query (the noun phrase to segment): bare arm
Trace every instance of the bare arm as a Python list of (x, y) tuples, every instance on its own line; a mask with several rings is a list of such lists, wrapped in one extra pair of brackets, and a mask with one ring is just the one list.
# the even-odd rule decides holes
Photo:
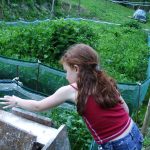
[(124, 100), (120, 94), (120, 98), (122, 102), (122, 106), (127, 113), (129, 114), (129, 109), (125, 101)]
[(0, 98), (0, 100), (2, 100), (5, 102), (0, 102), (0, 104), (7, 105), (2, 108), (6, 108), (15, 107), (20, 107), (27, 110), (32, 111), (43, 111), (49, 109), (58, 105), (59, 105), (67, 100), (69, 100), (73, 102), (75, 102), (75, 94), (76, 94), (74, 89), (69, 85), (68, 86), (64, 86), (60, 88), (52, 95), (40, 101), (32, 100), (28, 100), (22, 99), (18, 97), (14, 96), (4, 96), (4, 98)]

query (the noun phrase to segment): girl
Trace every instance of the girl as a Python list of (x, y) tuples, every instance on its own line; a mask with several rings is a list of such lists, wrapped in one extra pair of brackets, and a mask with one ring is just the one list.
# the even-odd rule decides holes
[(99, 68), (99, 62), (97, 53), (90, 46), (83, 44), (76, 44), (69, 48), (66, 52), (62, 57), (60, 62), (62, 63), (63, 67), (66, 72), (66, 78), (70, 84), (66, 86), (60, 88), (52, 95), (40, 101), (30, 100), (25, 100), (15, 96), (3, 96), (5, 97), (0, 99), (4, 101), (0, 103), (6, 105), (2, 108), (16, 107), (20, 107), (27, 110), (32, 111), (41, 111), (49, 109), (58, 105), (64, 102), (68, 99), (76, 104), (79, 115), (81, 115), (94, 139), (99, 146), (99, 150), (102, 145), (103, 150), (141, 150), (142, 148), (143, 137), (138, 128), (129, 115), (129, 111), (127, 106), (125, 102), (118, 92), (117, 87), (113, 79), (107, 76), (104, 71)]

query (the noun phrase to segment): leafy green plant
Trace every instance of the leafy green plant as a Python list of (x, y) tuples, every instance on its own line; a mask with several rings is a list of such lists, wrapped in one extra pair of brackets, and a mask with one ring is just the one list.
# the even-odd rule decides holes
[(59, 19), (60, 20), (49, 21), (51, 22), (40, 23), (36, 25), (22, 26), (12, 26), (8, 27), (2, 26), (0, 33), (2, 35), (0, 38), (0, 54), (6, 56), (21, 59), (25, 58), (29, 60), (29, 58), (38, 59), (45, 64), (61, 69), (60, 65), (58, 63), (60, 57), (69, 46), (76, 43), (84, 43), (90, 45), (97, 50), (100, 56), (101, 60), (101, 67), (109, 73), (113, 77), (119, 82), (133, 82), (142, 81), (146, 79), (146, 74), (149, 54), (148, 56), (147, 37), (144, 31), (126, 26), (119, 26), (107, 25), (98, 24), (86, 21), (75, 21)]
[(77, 113), (75, 110), (71, 109), (68, 108), (68, 109), (61, 107), (57, 107), (59, 108), (54, 108), (48, 112), (43, 113), (41, 114), (51, 118), (54, 121), (55, 127), (58, 127), (63, 124), (66, 124), (69, 136), (69, 138), (71, 145), (71, 149), (74, 150), (87, 150), (89, 147), (91, 143), (92, 138), (84, 123), (82, 119)]
[(141, 29), (142, 28), (140, 23), (136, 20), (133, 20), (131, 21), (126, 22), (120, 26), (127, 27), (137, 29)]

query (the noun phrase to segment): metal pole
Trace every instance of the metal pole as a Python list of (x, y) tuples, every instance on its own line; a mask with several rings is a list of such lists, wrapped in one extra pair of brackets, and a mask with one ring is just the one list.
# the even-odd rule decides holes
[(17, 64), (16, 69), (16, 77), (19, 77), (19, 66)]
[(144, 136), (146, 135), (146, 133), (150, 120), (150, 98), (148, 104), (147, 108), (144, 119), (143, 125), (141, 131)]
[(54, 8), (55, 0), (52, 0), (52, 4), (51, 11), (51, 18), (53, 18), (54, 14)]
[(78, 5), (78, 17), (80, 17), (80, 9), (81, 1), (79, 0)]
[(141, 82), (137, 83), (139, 89), (138, 90), (138, 105), (136, 113), (136, 123), (138, 120), (138, 113), (140, 105), (140, 101), (141, 89), (141, 83), (139, 83)]
[(37, 72), (38, 70), (37, 74), (37, 78), (36, 87), (36, 91), (38, 91), (39, 79), (39, 77), (40, 65), (41, 62), (38, 60), (38, 68)]

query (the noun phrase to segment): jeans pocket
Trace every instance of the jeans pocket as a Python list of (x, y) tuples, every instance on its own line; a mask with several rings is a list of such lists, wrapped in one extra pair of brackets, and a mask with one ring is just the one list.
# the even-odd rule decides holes
[(127, 142), (122, 140), (123, 141), (118, 142), (117, 144), (113, 144), (113, 146), (114, 150), (128, 150), (128, 146)]
[(141, 133), (138, 134), (135, 136), (130, 135), (132, 136), (132, 138), (129, 142), (128, 140), (128, 150), (141, 150), (142, 149), (143, 141), (144, 141), (143, 136)]
[(103, 150), (113, 150), (113, 147), (111, 142), (106, 142), (108, 143), (104, 144), (101, 145)]
[(127, 150), (140, 150), (137, 148), (137, 144), (135, 143), (136, 142), (132, 140), (127, 143), (128, 147)]

